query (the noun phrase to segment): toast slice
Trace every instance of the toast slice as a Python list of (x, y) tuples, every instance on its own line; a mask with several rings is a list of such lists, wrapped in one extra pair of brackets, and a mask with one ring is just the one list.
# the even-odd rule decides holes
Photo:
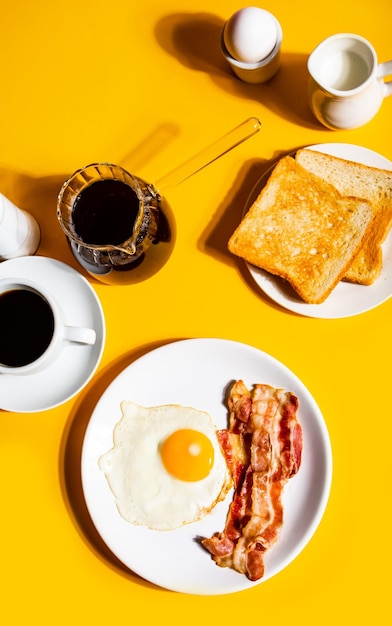
[(252, 264), (288, 281), (305, 302), (315, 304), (323, 302), (345, 274), (360, 246), (373, 217), (372, 207), (367, 201), (356, 198), (342, 196), (333, 186), (304, 169), (294, 158), (287, 156), (278, 162), (267, 183), (254, 202), (229, 240), (228, 247), (231, 252)]
[(363, 245), (354, 259), (343, 279), (350, 282), (366, 285), (372, 284), (380, 274), (382, 267), (382, 244), (392, 227), (392, 171), (371, 167), (308, 149), (302, 149), (296, 152), (296, 160), (309, 171), (335, 186), (342, 195), (355, 196), (368, 200), (372, 204), (375, 218)]

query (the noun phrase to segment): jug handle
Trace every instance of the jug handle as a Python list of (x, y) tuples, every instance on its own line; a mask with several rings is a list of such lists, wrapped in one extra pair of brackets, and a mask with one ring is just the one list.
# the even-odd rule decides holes
[(216, 160), (258, 132), (261, 127), (261, 122), (255, 117), (251, 117), (246, 120), (209, 146), (205, 148), (185, 162), (157, 181), (152, 186), (154, 194), (159, 194), (165, 189), (172, 188), (197, 173)]
[[(392, 76), (392, 60), (382, 63), (380, 63), (378, 67), (378, 77), (381, 78), (389, 76)], [(384, 96), (392, 95), (392, 79), (384, 82)]]

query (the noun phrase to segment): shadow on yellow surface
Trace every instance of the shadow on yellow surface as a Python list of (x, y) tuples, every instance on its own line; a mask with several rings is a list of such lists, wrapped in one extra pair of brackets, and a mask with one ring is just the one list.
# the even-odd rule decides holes
[(261, 103), (276, 114), (294, 123), (300, 124), (305, 128), (322, 129), (321, 125), (314, 118), (309, 108), (307, 100), (307, 84), (309, 76), (306, 65), (308, 54), (295, 53), (285, 50), (283, 45), (281, 55), (281, 66), (277, 74), (268, 82), (261, 84), (249, 84), (241, 81), (233, 73), (223, 56), (220, 47), (221, 32), (225, 21), (217, 15), (206, 13), (179, 13), (166, 16), (157, 23), (155, 33), (158, 42), (165, 51), (175, 57), (188, 69), (209, 74), (211, 78), (220, 88), (241, 99), (246, 98)]
[[(132, 174), (137, 175), (143, 170), (156, 154), (159, 154), (175, 137), (179, 135), (180, 131), (179, 126), (172, 122), (168, 122), (158, 125), (135, 146), (126, 154), (121, 158), (118, 164)], [(146, 182), (155, 184), (155, 180), (151, 174)]]
[(0, 191), (17, 206), (33, 215), (39, 224), (41, 232), (41, 240), (37, 254), (54, 258), (79, 268), (70, 251), (65, 237), (57, 220), (56, 213), (57, 196), (64, 181), (69, 174), (61, 174), (43, 177), (35, 177), (30, 175), (1, 168), (0, 173)]
[(242, 218), (250, 192), (255, 186), (257, 182), (268, 170), (271, 166), (271, 162), (267, 160), (256, 159), (244, 163), (222, 201), (216, 210), (205, 230), (199, 239), (198, 244), (199, 248), (212, 256), (218, 260), (231, 264), (235, 261), (235, 257), (228, 251), (227, 245), (230, 237), (240, 222)]
[(84, 436), (91, 415), (100, 397), (114, 379), (130, 364), (148, 352), (174, 340), (159, 341), (141, 347), (129, 352), (110, 365), (94, 378), (94, 383), (85, 394), (81, 395), (80, 400), (69, 417), (63, 436), (60, 453), (59, 464), (60, 483), (64, 500), (70, 516), (83, 539), (101, 560), (123, 576), (130, 578), (151, 589), (156, 587), (132, 572), (114, 555), (104, 542), (97, 531), (89, 514), (83, 494), (81, 470), (81, 459)]

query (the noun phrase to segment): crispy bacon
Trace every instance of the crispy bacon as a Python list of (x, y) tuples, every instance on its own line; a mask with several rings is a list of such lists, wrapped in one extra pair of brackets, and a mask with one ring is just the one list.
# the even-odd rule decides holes
[(239, 434), (223, 429), (225, 430), (218, 431), (218, 439), (225, 456), (227, 465), (232, 477), (235, 489), (242, 479), (244, 470), (249, 463), (250, 451), (250, 441), (249, 437), (244, 437)]
[(284, 485), (300, 469), (302, 449), (302, 429), (297, 420), (298, 399), (294, 394), (265, 384), (255, 384), (251, 394), (240, 379), (234, 384), (228, 400), (229, 414), (229, 429), (219, 431), (219, 439), (233, 477), (235, 491), (228, 513), (224, 530), (211, 537), (202, 540), (202, 544), (211, 554), (215, 562), (222, 567), (230, 567), (245, 575), (251, 580), (259, 580), (264, 574), (264, 554), (276, 541), (283, 522), (282, 496)]
[(252, 401), (250, 393), (242, 381), (240, 379), (232, 388), (228, 401), (228, 405), (230, 413), (229, 418), (229, 430), (234, 433), (240, 433), (245, 432), (251, 412), (252, 406)]

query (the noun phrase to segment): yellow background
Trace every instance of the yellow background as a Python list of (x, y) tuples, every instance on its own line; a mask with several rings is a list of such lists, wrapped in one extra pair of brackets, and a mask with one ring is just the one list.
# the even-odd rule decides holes
[[(0, 413), (1, 554), (0, 575), (0, 615), (3, 624), (131, 624), (138, 620), (162, 624), (202, 623), (325, 624), (331, 623), (385, 624), (391, 616), (389, 595), (391, 540), (389, 509), (391, 418), (390, 398), (391, 300), (369, 313), (341, 320), (317, 320), (294, 315), (269, 302), (255, 286), (242, 266), (225, 249), (227, 238), (238, 222), (247, 195), (272, 158), (302, 145), (337, 141), (363, 145), (392, 160), (391, 128), (392, 98), (386, 99), (375, 119), (358, 130), (332, 132), (317, 125), (306, 104), (306, 58), (318, 42), (330, 34), (347, 31), (361, 34), (373, 43), (382, 62), (392, 58), (392, 6), (389, 0), (330, 0), (322, 4), (304, 0), (267, 0), (259, 5), (275, 14), (283, 28), (282, 68), (268, 85), (248, 86), (235, 78), (219, 53), (219, 34), (225, 19), (244, 5), (235, 0), (150, 0), (136, 1), (70, 0), (63, 2), (16, 0), (3, 4), (0, 25), (0, 192), (37, 217), (43, 234), (39, 254), (54, 257), (77, 268), (55, 219), (56, 196), (62, 181), (79, 166), (102, 159), (124, 164), (135, 173), (153, 181), (251, 115), (259, 117), (263, 125), (261, 132), (191, 179), (166, 193), (177, 222), (177, 244), (167, 265), (148, 281), (129, 287), (111, 287), (91, 281), (103, 307), (107, 325), (107, 340), (101, 364), (93, 380), (79, 395), (53, 410), (35, 414)], [(311, 542), (291, 565), (271, 580), (239, 594), (211, 597), (184, 595), (157, 588), (124, 569), (101, 543), (86, 513), (80, 486), (80, 447), (87, 421), (98, 397), (123, 367), (154, 346), (185, 337), (222, 337), (247, 343), (268, 352), (291, 368), (310, 390), (324, 414), (332, 441), (334, 462), (333, 486), (325, 515)]]

